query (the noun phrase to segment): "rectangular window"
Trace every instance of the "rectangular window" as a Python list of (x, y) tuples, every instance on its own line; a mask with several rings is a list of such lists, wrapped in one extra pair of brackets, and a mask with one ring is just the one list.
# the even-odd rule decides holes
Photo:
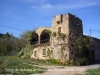
[(34, 56), (37, 57), (37, 51), (34, 51)]
[(43, 49), (43, 55), (46, 55), (46, 49)]
[(59, 27), (58, 30), (59, 33), (61, 33), (61, 27)]

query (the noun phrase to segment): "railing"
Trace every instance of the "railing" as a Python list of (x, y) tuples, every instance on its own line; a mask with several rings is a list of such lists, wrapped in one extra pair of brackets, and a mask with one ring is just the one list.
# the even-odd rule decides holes
[(37, 41), (33, 41), (35, 42), (31, 42), (31, 45), (37, 44), (39, 42)]
[(45, 40), (40, 40), (40, 42), (37, 41), (31, 42), (31, 45), (35, 47), (46, 45), (50, 45), (50, 39), (43, 39)]
[(50, 39), (43, 39), (45, 40), (40, 40), (40, 44), (42, 44), (50, 42)]

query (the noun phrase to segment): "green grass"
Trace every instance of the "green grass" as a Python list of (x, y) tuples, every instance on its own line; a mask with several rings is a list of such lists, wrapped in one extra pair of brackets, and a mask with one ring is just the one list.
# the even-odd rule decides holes
[(20, 75), (28, 75), (36, 73), (42, 73), (46, 71), (46, 69), (37, 67), (38, 66), (34, 66), (30, 65), (26, 62), (24, 62), (28, 64), (25, 64), (19, 61), (23, 60), (21, 58), (17, 58), (8, 56), (3, 56), (1, 57), (0, 58), (0, 74), (7, 74)]
[(78, 75), (100, 75), (100, 68), (96, 69), (90, 69), (86, 71), (86, 74), (75, 74)]
[[(32, 59), (25, 59), (24, 61), (24, 59), (20, 61), (25, 62), (25, 61), (29, 64), (38, 65), (44, 65), (51, 66), (49, 65), (53, 66), (51, 65), (58, 66), (73, 66), (70, 64), (60, 64), (56, 62), (54, 61), (56, 60), (53, 60), (49, 61), (51, 60), (47, 61), (49, 60), (44, 60)], [(28, 61), (26, 61), (26, 60), (27, 60)], [(52, 63), (52, 61), (53, 61), (53, 62)]]
[(90, 69), (86, 71), (88, 73), (85, 75), (100, 75), (100, 68), (96, 69)]

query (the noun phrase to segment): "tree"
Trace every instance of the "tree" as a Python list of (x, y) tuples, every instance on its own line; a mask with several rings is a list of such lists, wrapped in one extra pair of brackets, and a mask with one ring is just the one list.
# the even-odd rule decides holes
[(0, 55), (3, 56), (7, 55), (7, 56), (11, 55), (15, 55), (19, 52), (23, 45), (22, 44), (20, 39), (15, 37), (7, 32), (6, 34), (0, 34), (0, 52), (1, 50)]
[(33, 35), (34, 31), (25, 31), (24, 33), (20, 35), (21, 41), (22, 39), (24, 44), (30, 43), (31, 37), (32, 39), (32, 33)]
[(26, 44), (26, 46), (22, 48), (20, 52), (18, 54), (19, 57), (26, 58), (30, 58), (30, 56), (31, 56), (33, 51), (31, 45), (30, 44)]
[(90, 64), (90, 53), (91, 49), (90, 51), (90, 45), (91, 47), (89, 37), (83, 37), (81, 36), (77, 38), (75, 42), (76, 46), (75, 44), (75, 50), (73, 52), (73, 60), (75, 65), (85, 65)]
[(30, 41), (32, 37), (33, 36), (34, 36), (35, 31), (27, 31), (22, 34), (21, 35), (21, 40), (23, 41), (24, 45), (24, 46), (18, 54), (18, 56), (22, 57), (23, 58), (30, 58), (30, 56), (31, 56), (33, 51), (31, 45), (30, 46)]

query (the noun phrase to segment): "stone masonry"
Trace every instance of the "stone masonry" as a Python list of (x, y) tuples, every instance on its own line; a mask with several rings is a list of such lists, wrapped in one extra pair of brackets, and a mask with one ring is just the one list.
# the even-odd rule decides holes
[[(32, 46), (34, 47), (32, 56), (31, 57), (31, 58), (38, 59), (51, 59), (49, 58), (54, 59), (61, 59), (63, 62), (63, 58), (65, 60), (69, 60), (72, 54), (71, 52), (71, 48), (69, 48), (69, 46), (70, 44), (73, 48), (75, 44), (75, 42), (74, 44), (76, 38), (80, 36), (81, 35), (83, 35), (83, 27), (82, 20), (77, 17), (76, 16), (69, 13), (65, 14), (66, 15), (59, 14), (53, 17), (52, 22), (52, 26), (51, 28), (45, 27), (38, 27), (36, 30), (36, 35), (38, 36), (34, 37), (33, 35)], [(91, 37), (91, 43), (96, 43), (94, 44), (93, 45), (93, 59), (96, 61), (100, 61), (100, 39), (95, 39)], [(65, 34), (66, 36), (64, 40), (61, 38), (59, 38), (58, 33), (59, 32)], [(56, 36), (55, 37), (48, 33), (47, 30), (51, 31), (52, 33), (56, 33)], [(63, 54), (61, 54), (62, 47), (64, 47)], [(71, 40), (73, 41), (69, 41), (69, 39)], [(49, 55), (48, 53), (49, 51)]]

